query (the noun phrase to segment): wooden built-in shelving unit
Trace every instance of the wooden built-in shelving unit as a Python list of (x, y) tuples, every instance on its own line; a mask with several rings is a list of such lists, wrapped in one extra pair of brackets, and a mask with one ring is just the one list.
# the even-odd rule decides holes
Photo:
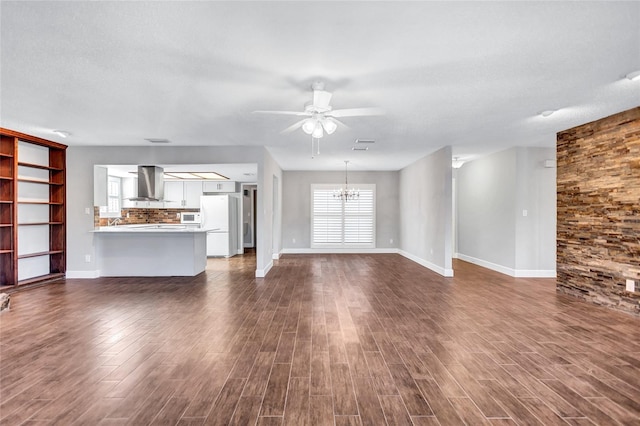
[(0, 128), (0, 289), (10, 289), (26, 284), (63, 277), (66, 269), (66, 146), (58, 143), (6, 129)]

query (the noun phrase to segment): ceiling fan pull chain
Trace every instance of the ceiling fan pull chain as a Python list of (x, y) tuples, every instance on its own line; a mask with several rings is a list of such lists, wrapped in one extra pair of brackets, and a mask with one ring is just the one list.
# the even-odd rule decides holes
[(315, 138), (311, 137), (311, 158), (314, 159), (314, 139)]
[(320, 139), (316, 139), (317, 145), (317, 151), (316, 155), (320, 155)]

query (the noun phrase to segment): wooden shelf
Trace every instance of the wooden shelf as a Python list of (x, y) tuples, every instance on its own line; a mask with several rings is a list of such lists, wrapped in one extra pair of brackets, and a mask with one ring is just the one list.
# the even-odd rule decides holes
[(18, 178), (17, 181), (19, 182), (23, 182), (39, 184), (54, 185), (64, 185), (64, 183), (61, 183), (44, 180), (27, 178)]
[(63, 203), (61, 202), (53, 202), (41, 200), (42, 201), (32, 200), (18, 200), (18, 204), (28, 204), (47, 205), (63, 205)]
[[(6, 129), (0, 127), (0, 199), (0, 289), (16, 289), (21, 286), (63, 277), (66, 269), (66, 212), (64, 207), (66, 198), (66, 145)], [(23, 209), (28, 214), (36, 211), (37, 207), (29, 206), (48, 206), (48, 217), (42, 217), (40, 222), (17, 223), (18, 209)], [(20, 247), (27, 248), (31, 243), (45, 238), (49, 240), (47, 250), (35, 253), (19, 254)], [(35, 191), (33, 187), (19, 185), (19, 183), (46, 185), (48, 189)], [(42, 258), (32, 262), (18, 262), (19, 259)], [(24, 234), (18, 232), (19, 227), (24, 230)], [(23, 280), (17, 277), (30, 277)]]
[(21, 286), (22, 286), (35, 283), (37, 282), (46, 281), (52, 280), (60, 278), (64, 278), (65, 274), (63, 273), (51, 273), (49, 274), (43, 275), (26, 279), (22, 280), (17, 283)]
[(65, 170), (58, 167), (56, 167), (38, 164), (28, 163), (22, 162), (18, 162), (18, 166), (22, 166), (26, 167), (42, 169), (47, 170), (58, 171), (62, 171)]
[(21, 259), (37, 257), (50, 255), (62, 253), (64, 252), (61, 250), (51, 250), (53, 251), (48, 251), (32, 253), (25, 254), (19, 255), (18, 254), (17, 259)]

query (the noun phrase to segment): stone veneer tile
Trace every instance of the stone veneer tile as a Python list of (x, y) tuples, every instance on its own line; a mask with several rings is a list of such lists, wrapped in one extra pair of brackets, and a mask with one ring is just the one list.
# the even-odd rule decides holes
[(626, 279), (636, 279), (636, 288), (640, 287), (640, 107), (558, 133), (557, 138), (557, 291), (575, 296), (593, 303), (640, 315), (640, 292), (631, 293), (625, 290)]

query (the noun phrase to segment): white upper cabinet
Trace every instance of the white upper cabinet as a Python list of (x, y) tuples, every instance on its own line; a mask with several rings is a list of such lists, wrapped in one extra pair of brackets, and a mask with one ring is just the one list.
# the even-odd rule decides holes
[(203, 181), (185, 181), (184, 184), (184, 203), (183, 207), (188, 208), (193, 208), (200, 209), (200, 198), (203, 193)]
[(200, 197), (202, 194), (203, 181), (165, 181), (164, 194), (164, 208), (200, 208)]
[(182, 207), (184, 199), (183, 194), (183, 181), (164, 181), (164, 207), (173, 208), (177, 208)]
[(216, 181), (203, 181), (203, 193), (230, 192), (236, 192), (236, 183), (232, 181), (214, 182)]

